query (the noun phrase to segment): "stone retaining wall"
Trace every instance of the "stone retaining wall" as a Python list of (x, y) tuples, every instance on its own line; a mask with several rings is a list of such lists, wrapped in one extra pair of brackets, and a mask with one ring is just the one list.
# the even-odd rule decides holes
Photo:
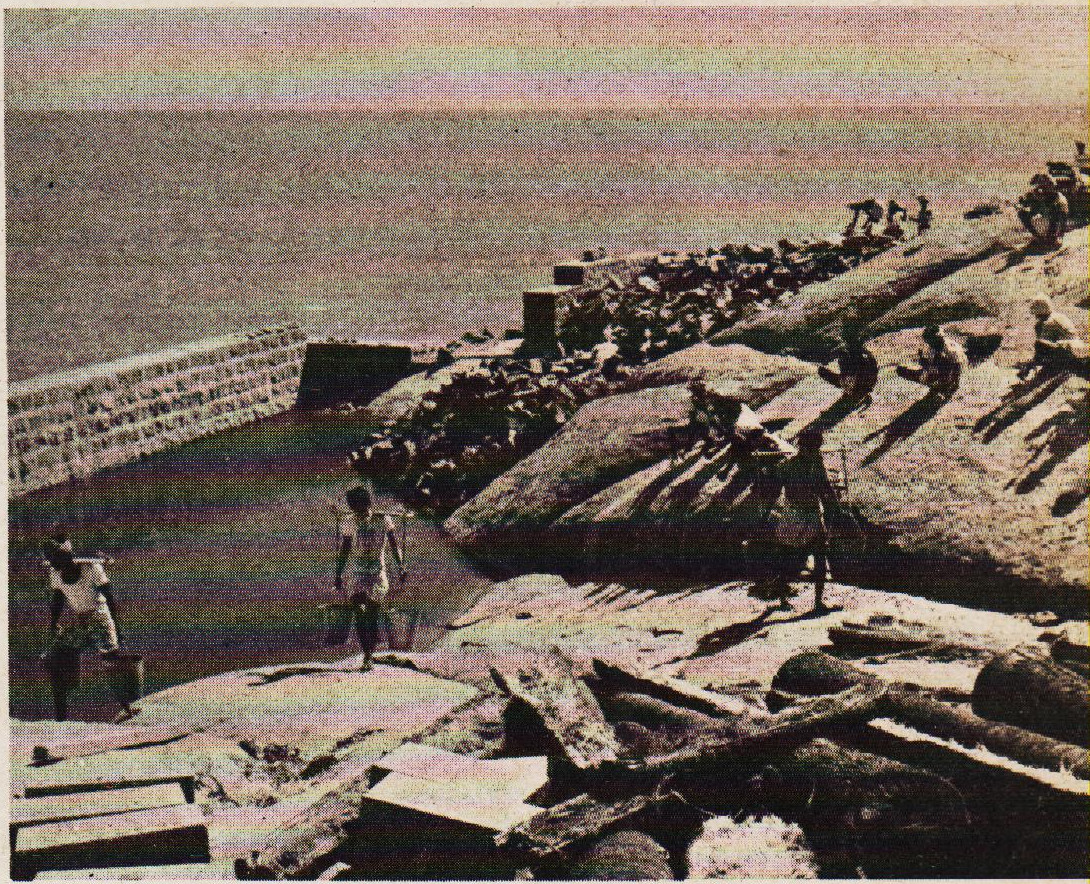
[(153, 452), (286, 410), (295, 405), (307, 336), (296, 326), (245, 334), (233, 334), (163, 351), (38, 377), (10, 385), (8, 395), (9, 439), (9, 495), (13, 497), (139, 458)]

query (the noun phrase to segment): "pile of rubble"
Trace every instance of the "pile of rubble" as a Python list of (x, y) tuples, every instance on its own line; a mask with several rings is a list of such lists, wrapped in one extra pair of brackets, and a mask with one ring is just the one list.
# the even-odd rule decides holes
[(356, 457), (368, 463), (368, 474), (398, 478), (412, 505), (424, 512), (448, 514), (477, 494), (495, 477), (546, 442), (583, 403), (607, 393), (611, 384), (594, 355), (581, 353), (545, 364), (541, 359), (504, 358), (488, 362), (474, 361), (451, 373), (449, 382), (423, 395), (419, 405), (408, 418), (374, 434)]
[(802, 286), (832, 278), (879, 254), (895, 241), (887, 235), (850, 236), (840, 243), (808, 242), (799, 246), (783, 239), (777, 248), (730, 245), (702, 254), (665, 253), (646, 263), (629, 286), (610, 276), (605, 283), (576, 287), (567, 298), (557, 335), (561, 353), (555, 359), (525, 358), (517, 353), (466, 360), (466, 344), (485, 343), (480, 336), (444, 348), (437, 368), (450, 374), (438, 388), (426, 392), (413, 413), (373, 434), (357, 457), (369, 462), (368, 472), (398, 480), (415, 507), (430, 514), (448, 515), (483, 489), (491, 480), (543, 444), (586, 402), (622, 389), (626, 377), (636, 368), (708, 338), (757, 312), (788, 303)]
[(787, 305), (803, 286), (824, 281), (845, 272), (885, 250), (896, 241), (888, 235), (851, 236), (838, 243), (822, 241), (797, 244), (782, 239), (776, 248), (731, 244), (702, 253), (681, 254), (668, 252), (649, 262), (632, 286), (626, 286), (615, 277), (607, 278), (604, 284), (580, 287), (572, 295), (558, 336), (567, 353), (592, 347), (604, 340), (615, 340), (623, 363), (636, 366), (708, 338), (775, 305)]
[[(1030, 642), (997, 653), (952, 633), (939, 636), (910, 623), (874, 618), (865, 623), (839, 622), (828, 628), (826, 650), (784, 650), (769, 691), (749, 696), (713, 691), (633, 661), (531, 646), (508, 648), (503, 643), (457, 653), (390, 655), (385, 660), (472, 682), (486, 693), (382, 761), (359, 800), (337, 793), (294, 823), (291, 834), (239, 866), (245, 876), (292, 878), (337, 861), (348, 877), (401, 877), (410, 866), (424, 878), (665, 880), (716, 877), (933, 877), (1077, 874), (1087, 861), (1086, 648), (1061, 638), (1048, 646)], [(977, 672), (970, 692), (902, 682), (874, 665), (889, 657), (941, 661)], [(360, 823), (343, 827), (338, 849), (329, 850), (330, 823), (361, 812)], [(414, 843), (383, 847), (390, 828), (413, 829)], [(525, 599), (506, 614), (515, 616), (534, 600)]]

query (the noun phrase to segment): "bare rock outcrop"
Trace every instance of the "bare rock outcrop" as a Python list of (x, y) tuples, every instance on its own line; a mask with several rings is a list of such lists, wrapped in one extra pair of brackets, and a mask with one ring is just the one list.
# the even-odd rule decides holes
[[(503, 557), (502, 545), (509, 545), (508, 552), (526, 551), (527, 532), (536, 532), (552, 523), (562, 513), (601, 490), (676, 452), (689, 425), (691, 397), (685, 385), (677, 383), (597, 399), (581, 407), (565, 427), (546, 444), (492, 482), (483, 492), (456, 511), (444, 525), (457, 541), (489, 555)], [(649, 383), (677, 372), (679, 378), (701, 377), (756, 406), (769, 400), (813, 371), (799, 360), (765, 355), (742, 347), (708, 348), (699, 345), (644, 368)], [(718, 370), (712, 370), (713, 361), (718, 361)]]
[(1024, 255), (1030, 239), (1009, 207), (1001, 212), (954, 226), (933, 229), (923, 236), (900, 244), (849, 271), (826, 282), (805, 287), (789, 305), (765, 311), (722, 332), (713, 339), (715, 343), (743, 343), (768, 353), (792, 350), (808, 357), (824, 358), (835, 345), (843, 324), (849, 320), (870, 329), (886, 314), (916, 294), (950, 276), (997, 255)]

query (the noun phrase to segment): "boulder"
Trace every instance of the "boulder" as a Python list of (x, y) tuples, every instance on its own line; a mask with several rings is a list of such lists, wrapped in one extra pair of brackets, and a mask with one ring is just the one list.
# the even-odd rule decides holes
[(695, 380), (701, 380), (713, 389), (723, 394), (736, 396), (748, 403), (766, 401), (815, 371), (812, 365), (795, 358), (772, 356), (741, 345), (715, 346), (701, 342), (635, 369), (620, 383), (618, 392), (675, 384), (687, 384)]
[(1050, 297), (1057, 308), (1071, 317), (1079, 327), (1086, 326), (1086, 283), (1088, 259), (1088, 228), (1082, 228), (1066, 235), (1062, 249), (1050, 252), (1018, 251), (1001, 253), (966, 267), (910, 296), (875, 320), (869, 328), (872, 335), (891, 333), (905, 328), (952, 322), (980, 317), (994, 320), (991, 327), (1004, 335), (1005, 348), (1032, 348), (1033, 319), (1028, 310), (1030, 299), (1042, 295)]
[(688, 849), (688, 879), (744, 878), (771, 879), (814, 879), (820, 876), (815, 858), (798, 823), (788, 823), (772, 814), (758, 818), (748, 817), (740, 823), (729, 817), (715, 817), (707, 821), (698, 837)]
[(574, 880), (608, 880), (641, 881), (674, 880), (666, 849), (647, 834), (634, 830), (620, 830), (607, 835), (575, 857), (567, 871), (567, 876)]
[(465, 359), (432, 372), (421, 372), (402, 379), (369, 402), (360, 412), (359, 417), (383, 425), (393, 425), (410, 419), (417, 411), (426, 395), (437, 392), (451, 383), (454, 377), (478, 367), (481, 363), (479, 359)]
[(569, 507), (675, 450), (677, 434), (688, 426), (691, 398), (686, 386), (672, 385), (602, 398), (583, 405), (564, 428), (543, 446), (496, 479), (478, 495), (456, 511), (445, 523), (445, 528), (460, 543), (491, 556), (503, 555), (500, 544), (514, 544), (506, 553), (519, 552), (529, 534), (544, 528)]

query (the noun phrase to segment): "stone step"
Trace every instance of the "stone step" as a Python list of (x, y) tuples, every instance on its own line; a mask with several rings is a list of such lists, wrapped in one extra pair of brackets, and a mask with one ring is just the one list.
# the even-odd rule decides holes
[(10, 805), (10, 826), (14, 829), (24, 826), (118, 813), (187, 804), (186, 795), (178, 782), (152, 785), (30, 798), (14, 799)]
[(128, 865), (156, 865), (172, 863), (201, 863), (210, 861), (208, 832), (204, 814), (198, 805), (184, 804), (179, 806), (132, 811), (58, 822), (24, 826), (18, 830), (13, 860), (16, 869), (25, 873), (54, 869), (82, 869)]
[(236, 880), (232, 863), (214, 862), (204, 864), (197, 863), (144, 866), (44, 871), (37, 874), (33, 880), (101, 880), (118, 881), (163, 880), (188, 881), (193, 880)]
[(51, 765), (41, 768), (27, 767), (23, 784), (23, 796), (29, 798), (174, 783), (180, 785), (188, 800), (193, 800), (196, 783), (196, 778), (191, 767), (179, 765), (165, 769), (157, 765), (129, 769), (111, 759), (108, 764), (104, 758), (89, 759), (100, 764), (79, 764), (85, 759), (77, 759), (74, 763)]

